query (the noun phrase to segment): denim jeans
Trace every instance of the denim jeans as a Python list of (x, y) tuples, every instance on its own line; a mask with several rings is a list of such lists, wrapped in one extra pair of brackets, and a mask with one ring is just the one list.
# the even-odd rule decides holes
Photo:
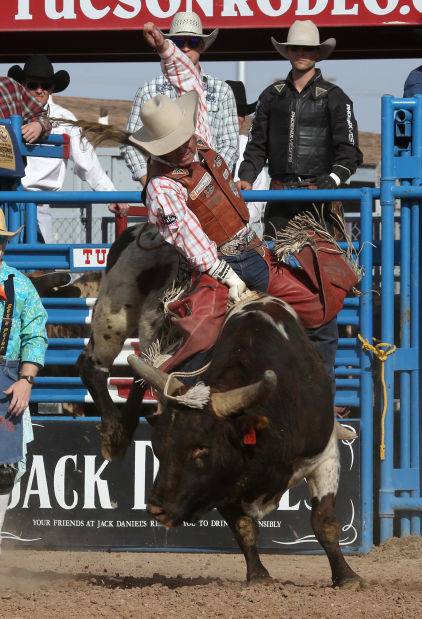
[(3, 391), (9, 388), (18, 378), (19, 360), (12, 360), (4, 359), (0, 366), (0, 464), (12, 464), (17, 462), (22, 458), (23, 448), (23, 432), (22, 415), (16, 416), (7, 412), (12, 396), (3, 394)]
[(262, 256), (255, 250), (251, 250), (234, 256), (223, 256), (223, 258), (232, 268), (236, 273), (245, 283), (247, 287), (253, 290), (265, 292), (267, 291), (269, 280), (268, 266)]

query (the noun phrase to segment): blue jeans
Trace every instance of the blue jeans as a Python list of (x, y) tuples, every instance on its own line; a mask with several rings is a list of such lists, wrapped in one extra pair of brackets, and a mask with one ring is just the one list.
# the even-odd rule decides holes
[(18, 378), (19, 360), (12, 360), (4, 359), (0, 366), (0, 464), (12, 464), (17, 462), (22, 458), (23, 450), (23, 432), (22, 415), (16, 416), (7, 412), (11, 399), (12, 395), (6, 395), (2, 392), (9, 388)]
[(268, 287), (269, 279), (269, 274), (268, 267), (263, 257), (255, 250), (250, 250), (234, 256), (223, 256), (223, 258), (232, 268), (241, 279), (245, 282), (246, 286), (252, 290), (266, 292)]

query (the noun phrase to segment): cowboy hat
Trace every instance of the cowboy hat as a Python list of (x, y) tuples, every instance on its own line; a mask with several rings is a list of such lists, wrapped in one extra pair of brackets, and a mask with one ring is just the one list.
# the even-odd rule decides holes
[(257, 102), (247, 104), (246, 92), (244, 84), (242, 81), (238, 81), (226, 80), (226, 83), (230, 86), (233, 91), (236, 103), (238, 116), (247, 116), (254, 113), (256, 106)]
[(136, 145), (151, 155), (162, 156), (171, 152), (186, 142), (194, 135), (197, 117), (198, 95), (197, 91), (189, 91), (179, 98), (175, 100), (160, 94), (147, 101), (142, 107), (140, 113), (143, 126), (129, 137), (129, 141)]
[(36, 78), (53, 82), (53, 92), (55, 93), (60, 92), (66, 89), (70, 82), (70, 77), (68, 72), (64, 70), (61, 70), (55, 73), (54, 72), (53, 66), (47, 56), (40, 54), (34, 54), (26, 62), (23, 69), (18, 65), (15, 65), (10, 68), (7, 75), (20, 83), (29, 78)]
[(330, 38), (321, 43), (318, 29), (314, 23), (310, 20), (301, 21), (297, 20), (293, 24), (289, 29), (286, 42), (282, 43), (277, 42), (272, 36), (271, 40), (275, 48), (284, 58), (288, 59), (288, 52), (287, 47), (295, 45), (305, 47), (319, 47), (320, 52), (320, 56), (319, 60), (323, 60), (330, 56), (336, 45), (336, 41), (334, 38)]
[(174, 37), (184, 37), (201, 38), (204, 42), (204, 51), (212, 45), (218, 35), (219, 29), (215, 29), (208, 35), (203, 34), (202, 23), (200, 17), (194, 12), (179, 12), (175, 14), (170, 26), (170, 31), (166, 34), (162, 33), (165, 38), (170, 39)]
[(17, 231), (13, 232), (8, 231), (6, 225), (5, 217), (4, 213), (2, 209), (0, 209), (0, 236), (13, 237), (20, 233), (24, 226), (22, 225)]

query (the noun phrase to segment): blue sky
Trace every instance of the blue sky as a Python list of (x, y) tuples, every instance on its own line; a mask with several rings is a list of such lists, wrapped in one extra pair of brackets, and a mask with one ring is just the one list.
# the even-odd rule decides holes
[[(422, 63), (419, 59), (392, 59), (386, 60), (326, 60), (318, 64), (326, 78), (334, 81), (347, 93), (354, 103), (355, 114), (361, 131), (380, 132), (380, 117), (381, 95), (390, 94), (400, 98), (403, 93), (403, 84), (410, 70)], [(132, 100), (139, 85), (155, 76), (160, 71), (158, 63), (71, 63), (65, 64), (55, 63), (54, 70), (67, 69), (71, 76), (70, 86), (63, 94), (70, 96)], [(255, 61), (246, 63), (246, 86), (249, 102), (254, 101), (262, 90), (276, 78), (284, 77), (288, 73), (290, 66), (288, 61), (281, 59), (273, 61)], [(237, 64), (233, 62), (202, 62), (204, 71), (222, 79), (237, 79)], [(2, 64), (0, 69), (5, 76), (10, 65)]]

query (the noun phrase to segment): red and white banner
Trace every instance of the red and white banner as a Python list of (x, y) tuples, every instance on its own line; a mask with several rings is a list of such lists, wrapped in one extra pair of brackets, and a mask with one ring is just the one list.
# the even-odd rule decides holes
[(164, 29), (168, 28), (172, 18), (178, 11), (195, 11), (200, 15), (204, 28), (267, 28), (288, 27), (297, 19), (311, 19), (319, 26), (353, 26), (416, 25), (422, 23), (422, 0), (8, 0), (0, 3), (0, 31), (28, 30), (32, 31), (75, 30), (119, 30), (138, 29), (147, 21), (151, 20)]

